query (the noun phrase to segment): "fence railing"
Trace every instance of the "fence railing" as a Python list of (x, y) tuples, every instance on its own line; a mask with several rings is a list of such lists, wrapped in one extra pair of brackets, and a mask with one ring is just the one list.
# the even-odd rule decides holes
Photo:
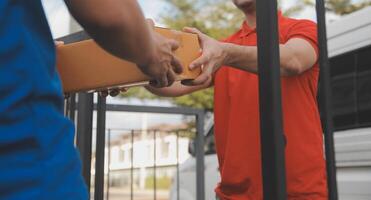
[[(259, 65), (259, 89), (261, 100), (260, 114), (263, 184), (264, 196), (264, 200), (282, 200), (287, 199), (284, 158), (284, 142), (283, 138), (279, 64), (278, 32), (277, 17), (277, 0), (260, 0), (256, 1), (257, 7), (257, 25)], [(97, 106), (98, 120), (97, 138), (99, 138), (97, 145), (96, 159), (98, 164), (95, 179), (95, 199), (103, 199), (103, 176), (102, 165), (104, 154), (105, 117), (105, 110), (111, 110), (137, 112), (150, 112), (195, 115), (197, 119), (196, 154), (197, 165), (196, 169), (197, 173), (196, 191), (198, 200), (205, 200), (204, 179), (203, 131), (203, 112), (199, 110), (178, 108), (137, 107), (131, 106), (109, 105), (106, 107), (104, 98), (99, 97)], [(318, 25), (319, 58), (320, 70), (320, 78), (321, 111), (322, 119), (325, 123), (324, 131), (327, 172), (327, 178), (330, 200), (337, 200), (337, 190), (333, 132), (330, 104), (331, 93), (330, 88), (330, 81), (327, 48), (326, 25), (324, 0), (316, 0), (316, 9)], [(93, 102), (93, 94), (78, 93), (77, 138), (77, 145), (80, 151), (83, 164), (83, 175), (88, 186), (90, 189), (90, 171), (92, 127), (92, 115), (94, 107)], [(75, 111), (76, 102), (75, 95), (71, 95), (71, 98), (67, 100), (66, 113), (72, 120), (75, 120)], [(67, 43), (85, 39), (88, 37), (85, 33), (81, 32), (61, 39)]]
[[(106, 131), (106, 137), (105, 158), (104, 162), (99, 161), (94, 155), (92, 160), (95, 161), (95, 167), (92, 167), (93, 177), (96, 177), (93, 185), (105, 183), (105, 191), (98, 191), (102, 189), (101, 185), (93, 191), (95, 198), (98, 198), (98, 194), (105, 193), (105, 199), (131, 199), (135, 199), (136, 195), (143, 199), (165, 199), (170, 198), (168, 189), (172, 189), (176, 199), (180, 199), (180, 177), (179, 164), (189, 158), (188, 149), (188, 144), (195, 136), (195, 132), (191, 130), (185, 130), (179, 129), (172, 131), (166, 131), (158, 129), (138, 130), (121, 129), (115, 128), (114, 129), (108, 128)], [(96, 172), (102, 172), (102, 167), (104, 167), (105, 178), (102, 180), (97, 177), (103, 178)], [(163, 191), (166, 188), (166, 194), (157, 195), (157, 190)], [(103, 138), (96, 138), (96, 144), (101, 140)], [(147, 191), (152, 189), (152, 196)], [(134, 191), (137, 187), (142, 191)], [(112, 187), (115, 191), (110, 193)], [(166, 176), (160, 175), (166, 172)], [(115, 197), (121, 194), (121, 198)], [(161, 173), (158, 177), (159, 169)], [(111, 193), (114, 198), (110, 198)], [(177, 182), (169, 182), (173, 180)], [(156, 185), (159, 181), (159, 186)]]
[[(182, 115), (195, 116), (195, 128), (196, 132), (195, 137), (196, 183), (196, 199), (202, 200), (205, 199), (204, 157), (204, 111), (199, 109), (172, 107), (131, 106), (127, 105), (118, 105), (106, 104), (106, 99), (97, 95), (97, 103), (94, 105), (94, 94), (80, 93), (76, 95), (71, 95), (66, 100), (65, 109), (65, 113), (71, 120), (76, 122), (76, 145), (80, 152), (82, 163), (82, 173), (89, 191), (94, 191), (94, 199), (99, 200), (104, 199), (104, 187), (105, 155), (107, 131), (105, 126), (106, 122), (106, 111), (121, 112), (159, 113), (166, 114), (177, 114)], [(93, 111), (96, 110), (97, 117), (96, 120), (96, 135), (95, 156), (92, 155), (93, 127)], [(91, 161), (93, 157), (95, 158), (94, 189), (91, 189), (91, 169), (92, 171)], [(154, 181), (154, 194), (153, 199), (156, 199), (156, 181)], [(156, 141), (157, 132), (153, 132), (153, 141)], [(154, 160), (156, 160), (156, 147), (154, 147)], [(133, 192), (131, 188), (130, 199), (133, 199)], [(179, 132), (176, 132), (177, 138), (179, 137)], [(154, 169), (156, 169), (156, 162), (154, 162)], [(130, 134), (135, 134), (134, 129)], [(154, 180), (156, 180), (156, 175), (154, 175)], [(177, 174), (179, 177), (179, 170)], [(177, 161), (177, 167), (179, 164)]]
[[(257, 24), (259, 79), (260, 106), (260, 116), (261, 138), (262, 162), (264, 200), (283, 200), (287, 199), (286, 190), (284, 148), (282, 124), (282, 116), (280, 84), (278, 36), (277, 13), (277, 0), (256, 0), (257, 12)], [(324, 0), (316, 0), (316, 7), (318, 34), (320, 75), (321, 116), (325, 125), (324, 130), (326, 160), (328, 191), (330, 200), (338, 200), (338, 195), (337, 188), (333, 130), (330, 100), (331, 96), (330, 83), (330, 71), (328, 62), (325, 9), (325, 4)]]

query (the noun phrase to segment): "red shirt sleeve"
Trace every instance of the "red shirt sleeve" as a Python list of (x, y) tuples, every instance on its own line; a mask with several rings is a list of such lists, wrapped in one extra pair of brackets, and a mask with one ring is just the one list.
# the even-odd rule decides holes
[(307, 41), (311, 44), (315, 51), (318, 59), (319, 54), (318, 49), (317, 30), (317, 24), (309, 20), (298, 20), (294, 23), (292, 24), (288, 30), (287, 35), (287, 41), (293, 38), (299, 38), (303, 39)]

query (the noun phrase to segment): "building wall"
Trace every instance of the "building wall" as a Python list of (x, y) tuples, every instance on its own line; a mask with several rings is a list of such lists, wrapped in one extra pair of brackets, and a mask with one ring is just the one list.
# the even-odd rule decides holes
[[(116, 143), (111, 145), (110, 154), (110, 162), (109, 166), (110, 172), (110, 185), (114, 187), (121, 187), (126, 188), (130, 187), (131, 181), (131, 165), (133, 164), (133, 178), (135, 188), (147, 189), (153, 186), (154, 172), (154, 152), (154, 139), (152, 135), (147, 135), (147, 136), (135, 138), (133, 144), (131, 144), (131, 139), (128, 138), (114, 141)], [(171, 180), (176, 170), (177, 162), (182, 163), (189, 158), (188, 148), (189, 138), (179, 137), (178, 142), (178, 150), (177, 147), (177, 138), (175, 134), (157, 134), (156, 143), (156, 177), (159, 187), (166, 188), (170, 187)], [(108, 155), (108, 148), (106, 148), (106, 158)], [(132, 149), (133, 151), (133, 163), (131, 157)], [(108, 169), (108, 164), (106, 161), (106, 167), (104, 168)], [(109, 173), (107, 169), (105, 174)], [(177, 155), (177, 149), (178, 151), (178, 158)]]

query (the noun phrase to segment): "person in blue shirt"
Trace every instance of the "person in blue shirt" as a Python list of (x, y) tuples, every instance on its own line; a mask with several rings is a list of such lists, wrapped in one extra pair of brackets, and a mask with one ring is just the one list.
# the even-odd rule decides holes
[[(88, 193), (81, 175), (81, 166), (78, 153), (74, 146), (74, 128), (72, 123), (63, 116), (63, 96), (60, 81), (55, 66), (55, 47), (40, 0), (0, 0), (0, 199), (11, 200), (35, 199), (39, 200), (78, 199), (88, 199)], [(179, 46), (175, 41), (164, 38), (153, 32), (146, 22), (136, 0), (91, 0), (87, 1), (77, 0), (65, 0), (70, 12), (99, 45), (109, 52), (121, 58), (137, 63), (139, 68), (156, 81), (158, 87), (170, 86), (174, 81), (176, 73), (180, 73), (182, 69), (177, 59), (171, 52)]]

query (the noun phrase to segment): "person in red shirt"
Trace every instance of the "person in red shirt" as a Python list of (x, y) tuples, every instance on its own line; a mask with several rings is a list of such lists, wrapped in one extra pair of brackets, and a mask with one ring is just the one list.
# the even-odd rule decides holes
[[(259, 109), (257, 51), (256, 17), (255, 0), (233, 0), (234, 4), (245, 14), (246, 18), (239, 30), (222, 42), (213, 39), (194, 28), (185, 28), (186, 31), (198, 34), (202, 49), (202, 55), (190, 65), (190, 68), (202, 67), (203, 71), (201, 75), (194, 80), (175, 84), (171, 87), (159, 89), (151, 87), (146, 88), (157, 95), (174, 97), (182, 95), (214, 85), (215, 91), (215, 104), (214, 108), (215, 122), (215, 139), (221, 177), (220, 181), (215, 190), (218, 197), (223, 200), (263, 200), (260, 142)], [(279, 38), (280, 62), (284, 132), (287, 142), (285, 150), (286, 160), (287, 191), (289, 200), (327, 200), (327, 188), (321, 123), (316, 100), (319, 69), (318, 62), (317, 31), (315, 22), (307, 20), (298, 20), (285, 17), (279, 12), (278, 20), (279, 28)]]

